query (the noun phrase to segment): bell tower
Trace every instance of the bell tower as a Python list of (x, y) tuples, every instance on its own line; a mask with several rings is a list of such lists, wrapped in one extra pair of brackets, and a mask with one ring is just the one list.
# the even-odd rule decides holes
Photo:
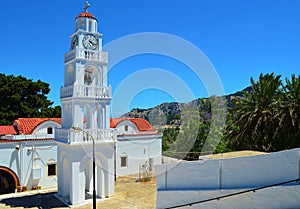
[(82, 128), (93, 129), (97, 128), (104, 129), (109, 129), (109, 120), (111, 93), (111, 87), (107, 85), (107, 75), (108, 53), (102, 51), (102, 34), (97, 32), (98, 25), (98, 21), (91, 13), (84, 11), (77, 16), (75, 20), (75, 32), (70, 37), (70, 52), (65, 54), (64, 69), (64, 88), (61, 89), (62, 115), (63, 121), (62, 128), (70, 128), (74, 126)]
[[(88, 10), (89, 5), (87, 1), (84, 11), (75, 18), (75, 32), (70, 35), (70, 51), (65, 54), (64, 61), (64, 86), (61, 88), (60, 97), (62, 105), (62, 128), (56, 130), (55, 137), (58, 147), (58, 195), (68, 201), (73, 205), (85, 201), (86, 191), (91, 193), (93, 185), (92, 179), (96, 178), (97, 196), (102, 198), (111, 196), (114, 191), (114, 147), (116, 140), (114, 130), (110, 129), (110, 115), (111, 87), (107, 85), (107, 76), (108, 54), (102, 51), (102, 35), (98, 31), (98, 21)], [(94, 170), (92, 173), (93, 161), (96, 165), (96, 175), (93, 177)]]

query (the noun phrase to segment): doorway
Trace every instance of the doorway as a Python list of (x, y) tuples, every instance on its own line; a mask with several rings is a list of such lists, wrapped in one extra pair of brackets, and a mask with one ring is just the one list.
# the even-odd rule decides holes
[(15, 190), (19, 184), (19, 180), (15, 173), (10, 169), (5, 167), (1, 167), (0, 165), (0, 194), (14, 193), (15, 191)]

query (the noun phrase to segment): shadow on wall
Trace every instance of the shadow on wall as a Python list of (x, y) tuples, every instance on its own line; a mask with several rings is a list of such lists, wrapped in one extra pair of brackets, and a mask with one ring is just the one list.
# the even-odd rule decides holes
[(40, 194), (34, 195), (21, 197), (4, 199), (0, 201), (0, 203), (7, 205), (11, 207), (22, 207), (27, 208), (36, 207), (46, 209), (64, 207), (68, 207), (60, 201), (55, 197), (56, 192), (52, 192), (54, 193)]
[(21, 168), (18, 153), (19, 155), (19, 148), (20, 150), (19, 146), (16, 146), (16, 149), (12, 152), (9, 164), (10, 169), (11, 168), (13, 163), (14, 163), (14, 161), (16, 162), (16, 166), (18, 170), (17, 171), (17, 175), (20, 176), (21, 172)]

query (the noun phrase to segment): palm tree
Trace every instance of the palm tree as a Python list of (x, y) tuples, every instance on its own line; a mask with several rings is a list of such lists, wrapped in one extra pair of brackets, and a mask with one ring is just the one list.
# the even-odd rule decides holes
[(297, 77), (293, 74), (290, 79), (286, 78), (286, 84), (283, 88), (284, 93), (282, 96), (280, 107), (278, 110), (279, 124), (276, 131), (278, 135), (279, 139), (277, 144), (277, 148), (286, 149), (294, 148), (296, 147), (300, 147), (300, 75)]
[(267, 75), (260, 74), (258, 82), (254, 82), (253, 78), (250, 79), (252, 91), (248, 92), (243, 92), (243, 97), (237, 100), (235, 106), (231, 112), (234, 119), (235, 129), (231, 129), (228, 134), (231, 145), (233, 149), (240, 150), (249, 149), (263, 151), (273, 151), (272, 142), (274, 138), (274, 134), (278, 123), (278, 118), (276, 118), (278, 102), (281, 94), (281, 76), (276, 76), (272, 73)]

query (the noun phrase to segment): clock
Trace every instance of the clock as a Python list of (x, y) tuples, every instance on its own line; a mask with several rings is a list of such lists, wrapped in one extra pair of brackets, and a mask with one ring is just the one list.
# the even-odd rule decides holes
[(73, 50), (78, 44), (78, 39), (76, 35), (75, 35), (72, 40), (71, 43), (71, 49)]
[(93, 50), (97, 49), (98, 45), (98, 41), (95, 36), (91, 34), (88, 34), (84, 36), (82, 41), (84, 48), (91, 50)]

